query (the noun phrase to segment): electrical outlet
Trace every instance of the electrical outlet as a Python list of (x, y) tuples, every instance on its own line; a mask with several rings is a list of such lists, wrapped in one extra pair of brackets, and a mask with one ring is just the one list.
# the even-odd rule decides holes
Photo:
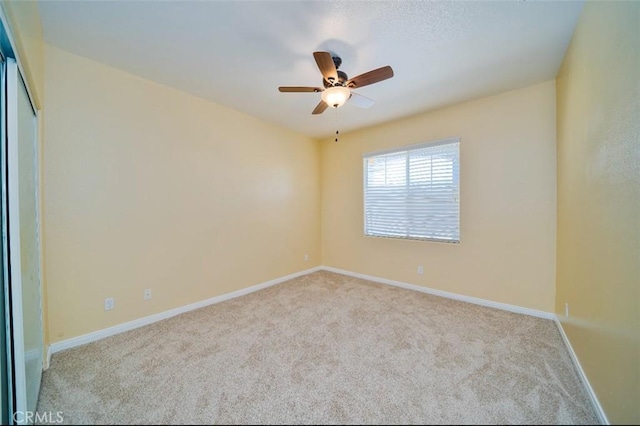
[(424, 271), (424, 270), (423, 266), (418, 266), (417, 269), (417, 274), (419, 275), (423, 275)]
[(565, 318), (569, 318), (569, 304), (567, 301), (565, 304)]
[(305, 254), (304, 257), (304, 261), (308, 261), (308, 254)]
[(104, 307), (105, 311), (111, 310), (114, 309), (114, 303), (115, 305), (114, 298), (110, 297), (112, 298), (106, 298), (104, 301)]
[(150, 289), (145, 289), (144, 292), (144, 300), (147, 301), (147, 300), (151, 300), (152, 296), (152, 290)]

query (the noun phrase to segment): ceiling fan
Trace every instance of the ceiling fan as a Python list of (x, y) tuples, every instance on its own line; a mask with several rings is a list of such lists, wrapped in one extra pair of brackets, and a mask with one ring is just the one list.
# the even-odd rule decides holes
[(330, 106), (336, 108), (340, 107), (349, 100), (354, 104), (360, 107), (367, 108), (373, 105), (373, 100), (353, 92), (352, 90), (382, 81), (387, 79), (393, 77), (394, 73), (390, 66), (381, 67), (349, 79), (345, 72), (338, 70), (342, 62), (341, 58), (325, 51), (318, 51), (313, 53), (316, 62), (323, 76), (323, 87), (297, 87), (283, 86), (279, 87), (279, 92), (321, 92), (321, 100), (311, 114), (321, 114)]

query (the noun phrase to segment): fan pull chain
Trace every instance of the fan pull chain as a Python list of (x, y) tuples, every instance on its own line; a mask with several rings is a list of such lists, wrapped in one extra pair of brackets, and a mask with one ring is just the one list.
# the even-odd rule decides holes
[[(335, 119), (336, 129), (338, 128), (338, 108), (335, 108)], [(335, 140), (336, 144), (338, 142), (339, 130), (336, 130), (336, 134)]]

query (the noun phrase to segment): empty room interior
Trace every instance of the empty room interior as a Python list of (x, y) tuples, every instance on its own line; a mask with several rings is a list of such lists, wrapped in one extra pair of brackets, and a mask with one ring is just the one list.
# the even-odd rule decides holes
[(640, 1), (29, 1), (1, 0), (0, 48), (2, 67), (2, 186), (1, 421), (7, 424), (639, 424), (640, 415)]

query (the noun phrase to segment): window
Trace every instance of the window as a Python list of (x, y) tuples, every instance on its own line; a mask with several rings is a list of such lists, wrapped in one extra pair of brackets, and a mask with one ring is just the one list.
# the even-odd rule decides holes
[(457, 243), (460, 239), (459, 218), (459, 138), (453, 138), (445, 140), (364, 155), (364, 219), (365, 235), (369, 236), (432, 240)]

